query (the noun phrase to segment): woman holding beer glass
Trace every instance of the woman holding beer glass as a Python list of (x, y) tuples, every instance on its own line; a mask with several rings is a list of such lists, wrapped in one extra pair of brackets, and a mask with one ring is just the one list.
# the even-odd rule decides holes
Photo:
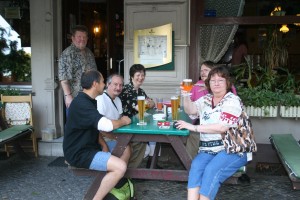
[[(140, 64), (136, 64), (132, 65), (129, 71), (130, 78), (130, 82), (124, 86), (122, 91), (119, 97), (121, 99), (122, 103), (123, 111), (123, 115), (127, 115), (127, 116), (131, 117), (137, 114), (139, 110), (138, 109), (138, 104), (137, 102), (138, 96), (144, 96), (145, 98), (145, 107), (148, 108), (153, 108), (155, 105), (154, 101), (150, 98), (149, 98), (145, 92), (141, 87), (145, 79), (146, 74), (144, 66)], [(130, 168), (135, 168), (139, 166), (142, 161), (144, 157), (146, 148), (146, 144), (144, 143), (139, 142), (135, 142), (131, 144), (131, 145), (133, 149), (131, 157), (128, 166)]]
[(237, 153), (227, 154), (222, 141), (222, 134), (231, 127), (236, 127), (238, 118), (242, 112), (242, 106), (240, 98), (231, 92), (231, 87), (230, 76), (228, 70), (222, 66), (211, 69), (205, 82), (205, 84), (209, 93), (194, 102), (193, 103), (188, 95), (183, 95), (183, 99), (184, 109), (187, 114), (201, 117), (200, 118), (200, 125), (194, 125), (181, 120), (177, 121), (177, 128), (181, 129), (185, 128), (191, 131), (199, 132), (200, 134), (199, 152), (192, 162), (188, 182), (188, 200), (201, 199), (199, 200), (215, 199), (215, 197), (221, 184), (228, 178), (234, 174), (238, 169), (247, 163), (247, 157), (246, 153)]
[[(216, 66), (215, 62), (209, 61), (205, 61), (201, 64), (200, 71), (200, 80), (195, 84), (193, 86), (192, 90), (190, 91), (191, 95), (191, 100), (194, 101), (207, 94), (208, 94), (208, 91), (205, 85), (205, 80), (207, 79), (208, 75), (212, 68)], [(192, 132), (188, 137), (186, 147), (191, 156), (193, 157), (197, 154), (199, 146), (199, 134), (197, 133)], [(195, 119), (193, 119), (193, 124), (198, 125), (199, 123), (199, 119), (198, 117)], [(231, 91), (235, 94), (237, 94), (235, 88), (232, 84)]]

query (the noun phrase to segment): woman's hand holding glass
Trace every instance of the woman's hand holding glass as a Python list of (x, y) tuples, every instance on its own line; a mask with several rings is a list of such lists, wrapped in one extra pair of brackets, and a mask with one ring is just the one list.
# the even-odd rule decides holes
[(156, 107), (155, 106), (155, 101), (154, 103), (153, 99), (149, 98), (146, 98), (145, 102), (146, 110), (150, 108)]

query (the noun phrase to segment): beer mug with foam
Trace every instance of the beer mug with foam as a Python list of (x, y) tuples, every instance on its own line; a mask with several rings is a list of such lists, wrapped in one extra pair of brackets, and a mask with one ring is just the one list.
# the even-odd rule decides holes
[(172, 121), (177, 121), (178, 119), (178, 97), (176, 96), (172, 96), (171, 99), (171, 103), (172, 117)]
[(192, 81), (192, 79), (184, 79), (182, 83), (183, 90), (187, 92), (190, 92), (193, 86)]
[(138, 107), (138, 112), (139, 120), (139, 124), (143, 124), (145, 123), (144, 119), (145, 105), (145, 96), (139, 96), (137, 97)]

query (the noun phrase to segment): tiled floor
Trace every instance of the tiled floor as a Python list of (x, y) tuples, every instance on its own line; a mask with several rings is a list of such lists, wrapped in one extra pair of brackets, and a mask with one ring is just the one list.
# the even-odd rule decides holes
[[(22, 160), (16, 155), (8, 159), (4, 160), (0, 160), (0, 200), (20, 199), (25, 200), (63, 200), (67, 199), (78, 200), (82, 199), (91, 183), (94, 177), (80, 177), (76, 176), (65, 167), (50, 167), (47, 165), (57, 157), (49, 157), (41, 156), (37, 158), (33, 158), (28, 160)], [(267, 199), (274, 200), (295, 199), (300, 199), (300, 191), (292, 190), (291, 183), (287, 176), (263, 176), (252, 171), (250, 183), (242, 183), (238, 185), (222, 185), (217, 196), (218, 200), (253, 199), (260, 200)], [(182, 200), (186, 199), (186, 182), (165, 181), (133, 180), (135, 184), (137, 200)], [(158, 163), (164, 167), (177, 164), (165, 158)]]
[(40, 140), (38, 143), (39, 155), (46, 156), (63, 156), (63, 152), (62, 145), (63, 137), (62, 137), (49, 141), (44, 141)]

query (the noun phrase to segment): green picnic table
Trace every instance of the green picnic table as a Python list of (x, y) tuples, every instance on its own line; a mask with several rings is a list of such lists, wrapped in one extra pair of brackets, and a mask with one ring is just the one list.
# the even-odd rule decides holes
[[(151, 109), (147, 111), (145, 118), (147, 125), (138, 125), (138, 120), (137, 116), (132, 117), (132, 123), (126, 126), (124, 126), (113, 131), (113, 132), (117, 138), (117, 143), (112, 153), (114, 155), (120, 157), (124, 151), (127, 145), (131, 142), (157, 142), (152, 161), (150, 168), (128, 168), (125, 176), (128, 177), (138, 179), (160, 180), (179, 181), (188, 181), (188, 174), (190, 167), (192, 159), (186, 149), (185, 144), (186, 140), (189, 135), (189, 130), (180, 130), (173, 127), (172, 122), (169, 128), (160, 128), (157, 124), (158, 121), (154, 120), (152, 115), (156, 113), (155, 109)], [(160, 145), (160, 143), (167, 143), (171, 145), (184, 167), (184, 170), (172, 169), (155, 169), (156, 163), (157, 162)], [(87, 192), (84, 199), (92, 199), (94, 196), (100, 184), (104, 174), (97, 172), (96, 177)], [(179, 119), (190, 122), (191, 120), (186, 113), (182, 110), (180, 110), (179, 115)], [(171, 122), (172, 120), (170, 115), (166, 120)]]

